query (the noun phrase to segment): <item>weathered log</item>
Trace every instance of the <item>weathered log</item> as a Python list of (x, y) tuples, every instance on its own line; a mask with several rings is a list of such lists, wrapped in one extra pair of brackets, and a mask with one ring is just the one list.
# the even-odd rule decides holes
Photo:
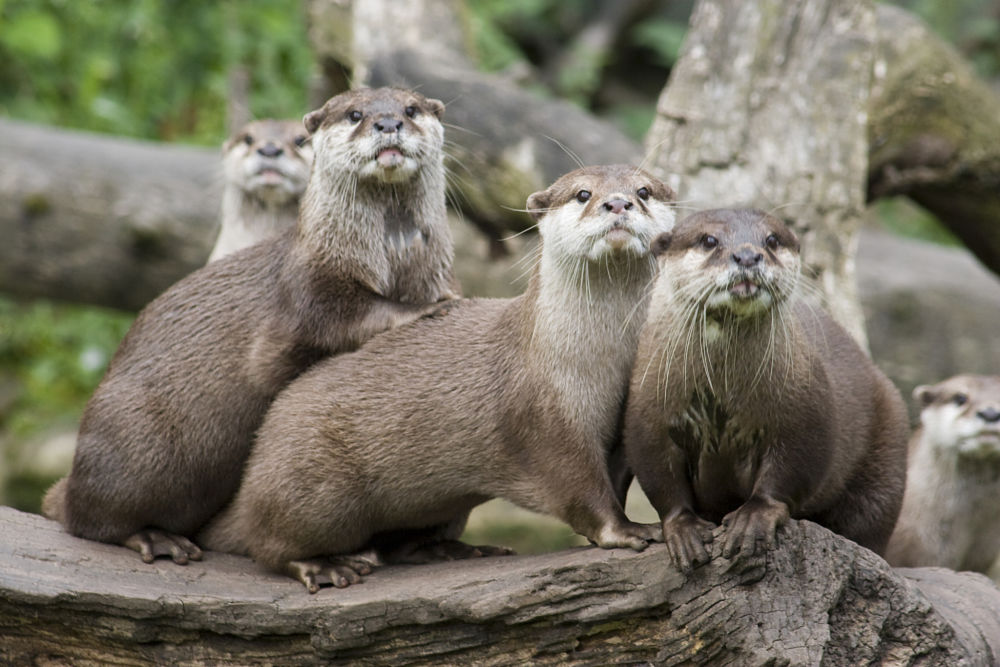
[(39, 126), (0, 119), (0, 237), (0, 290), (22, 297), (43, 297), (136, 310), (173, 282), (205, 262), (216, 233), (222, 180), (221, 159), (217, 151), (147, 142)]
[(990, 665), (1000, 658), (1000, 591), (984, 576), (936, 569), (892, 570), (882, 559), (816, 525), (795, 521), (782, 533), (780, 547), (769, 555), (763, 579), (748, 584), (720, 555), (688, 577), (670, 568), (661, 544), (640, 553), (583, 548), (536, 556), (505, 557), (377, 570), (361, 585), (342, 590), (326, 588), (311, 596), (294, 580), (262, 572), (248, 559), (209, 552), (203, 561), (182, 568), (165, 560), (146, 565), (124, 548), (75, 539), (41, 517), (0, 507), (0, 659), (7, 664), (259, 664), (477, 665), (554, 664), (855, 665), (859, 664)]

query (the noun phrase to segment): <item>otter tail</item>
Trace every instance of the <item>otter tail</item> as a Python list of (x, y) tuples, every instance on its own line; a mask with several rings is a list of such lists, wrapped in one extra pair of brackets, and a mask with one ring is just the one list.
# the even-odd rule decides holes
[(42, 502), (42, 511), (45, 516), (61, 523), (65, 523), (65, 499), (68, 480), (68, 476), (62, 478), (52, 485), (46, 493)]

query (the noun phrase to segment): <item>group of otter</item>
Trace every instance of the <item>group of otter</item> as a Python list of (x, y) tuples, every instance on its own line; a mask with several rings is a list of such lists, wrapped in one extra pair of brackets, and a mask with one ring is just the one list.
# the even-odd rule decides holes
[[(471, 509), (494, 496), (558, 517), (598, 546), (639, 549), (662, 539), (673, 565), (686, 570), (708, 560), (713, 525), (722, 522), (724, 558), (743, 559), (772, 546), (788, 518), (810, 519), (883, 554), (903, 503), (908, 425), (899, 393), (838, 324), (803, 295), (797, 238), (781, 220), (756, 210), (709, 210), (675, 223), (673, 190), (640, 168), (623, 165), (580, 167), (526, 200), (543, 242), (526, 293), (511, 299), (462, 298), (452, 270), (452, 248), (445, 208), (442, 103), (409, 90), (386, 88), (356, 90), (334, 97), (297, 126), (253, 123), (226, 144), (227, 170), (236, 184), (224, 197), (222, 230), (210, 263), (174, 285), (140, 312), (83, 413), (72, 471), (47, 492), (42, 509), (75, 536), (130, 546), (148, 562), (163, 554), (182, 564), (202, 558), (202, 548), (249, 555), (266, 568), (298, 579), (313, 593), (324, 583), (346, 587), (382, 564), (508, 553), (501, 547), (473, 547), (458, 540)], [(632, 470), (662, 519), (655, 525), (633, 523), (622, 508)], [(267, 193), (254, 203), (239, 195), (253, 182)], [(297, 218), (289, 211), (305, 183)]]

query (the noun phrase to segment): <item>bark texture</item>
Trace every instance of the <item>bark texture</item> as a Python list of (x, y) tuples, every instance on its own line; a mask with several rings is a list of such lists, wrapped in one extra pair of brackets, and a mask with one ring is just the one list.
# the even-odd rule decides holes
[(979, 78), (953, 48), (933, 35), (917, 18), (894, 6), (879, 4), (877, 13), (879, 35), (868, 135), (870, 147), (869, 198), (905, 194), (937, 216), (989, 268), (1000, 274), (1000, 95)]
[(696, 5), (682, 53), (659, 100), (656, 119), (645, 140), (655, 171), (670, 181), (682, 198), (698, 208), (752, 204), (789, 219), (803, 244), (803, 271), (820, 287), (831, 313), (864, 345), (864, 321), (857, 301), (853, 265), (857, 231), (864, 206), (864, 177), (867, 165), (866, 121), (876, 36), (874, 10), (869, 0), (766, 0), (750, 3), (737, 0), (703, 0)]
[(6, 536), (0, 547), (0, 659), (11, 664), (236, 664), (500, 665), (687, 664), (710, 665), (991, 665), (1000, 659), (1000, 591), (984, 576), (937, 569), (893, 570), (873, 554), (807, 521), (790, 523), (761, 580), (747, 584), (719, 557), (687, 577), (671, 570), (659, 544), (642, 553), (584, 548), (537, 556), (497, 558), (423, 566), (385, 568), (372, 574), (363, 585), (341, 590), (326, 588), (311, 597), (298, 582), (261, 572), (247, 559), (210, 552), (203, 562), (181, 567), (163, 560), (145, 566), (132, 551), (67, 537), (54, 522), (0, 507), (0, 523)]
[(22, 297), (43, 297), (136, 310), (172, 283), (205, 262), (217, 231), (222, 179), (221, 159), (217, 151), (151, 143), (0, 120), (0, 279), (0, 290)]

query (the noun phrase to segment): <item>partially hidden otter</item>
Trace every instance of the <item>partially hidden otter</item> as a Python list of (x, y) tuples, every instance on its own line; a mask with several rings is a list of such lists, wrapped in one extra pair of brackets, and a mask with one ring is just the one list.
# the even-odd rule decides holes
[(942, 566), (957, 570), (975, 570), (1000, 579), (1000, 519), (996, 509), (1000, 503), (1000, 376), (958, 375), (934, 385), (916, 387), (914, 396), (921, 407), (920, 422), (910, 441), (907, 487), (899, 520), (886, 550), (886, 559), (894, 566)]
[(277, 397), (260, 429), (239, 490), (232, 505), (214, 519), (199, 540), (208, 548), (249, 554), (266, 568), (297, 578), (313, 593), (327, 580), (344, 587), (381, 562), (367, 547), (381, 534), (450, 524), (459, 528), (445, 538), (455, 538), (471, 508), (493, 497), (502, 497), (530, 509), (554, 515), (602, 547), (643, 547), (658, 535), (658, 527), (629, 523), (612, 487), (606, 459), (618, 429), (646, 295), (655, 267), (648, 243), (673, 225), (672, 190), (636, 167), (617, 165), (578, 169), (527, 199), (542, 238), (541, 254), (525, 294), (512, 299), (469, 299), (450, 305), (448, 315), (424, 319), (374, 338), (358, 351), (321, 362), (290, 385)]
[(756, 210), (710, 210), (691, 215), (653, 244), (661, 265), (640, 340), (625, 418), (624, 443), (627, 460), (661, 519), (670, 559), (682, 571), (707, 561), (714, 524), (724, 524), (722, 555), (729, 558), (759, 557), (775, 543), (777, 529), (790, 517), (810, 519), (881, 554), (898, 515), (904, 487), (907, 425), (905, 407), (896, 389), (837, 322), (802, 296), (798, 239), (780, 220)]
[(297, 221), (300, 198), (306, 189), (313, 157), (309, 136), (300, 120), (263, 119), (247, 123), (223, 144), (223, 167), (225, 183), (222, 199), (220, 232), (209, 257), (209, 262), (295, 227)]
[(60, 521), (72, 535), (125, 545), (139, 551), (145, 561), (168, 554), (181, 565), (202, 554), (189, 538), (229, 500), (237, 488), (253, 435), (274, 395), (291, 379), (323, 356), (355, 348), (374, 334), (416, 318), (436, 308), (435, 302), (457, 296), (452, 270), (452, 244), (446, 220), (443, 156), (442, 102), (400, 89), (362, 89), (340, 94), (304, 117), (315, 149), (315, 162), (295, 230), (212, 262), (174, 285), (140, 312), (85, 409), (71, 472), (51, 489), (42, 503), (45, 514)]

